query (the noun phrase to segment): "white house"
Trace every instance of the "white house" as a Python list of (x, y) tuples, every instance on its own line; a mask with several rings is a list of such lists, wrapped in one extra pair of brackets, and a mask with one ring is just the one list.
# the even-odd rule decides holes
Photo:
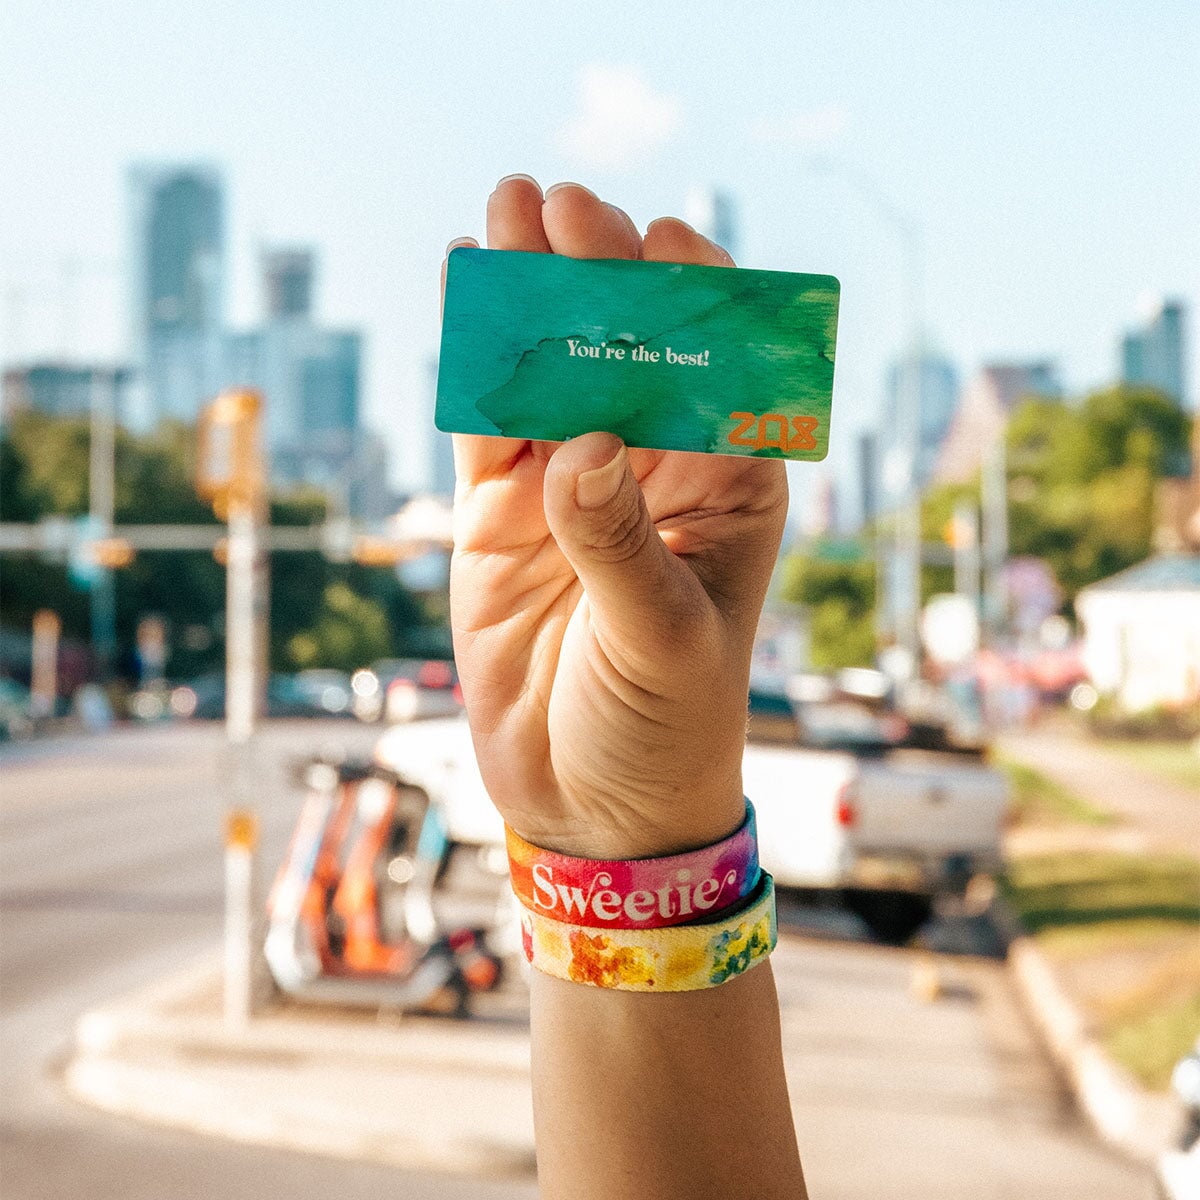
[(1176, 708), (1200, 703), (1200, 554), (1163, 554), (1083, 589), (1076, 598), (1076, 609), (1084, 625), (1084, 662), (1099, 693), (1115, 695), (1123, 707), (1134, 712), (1161, 705)]

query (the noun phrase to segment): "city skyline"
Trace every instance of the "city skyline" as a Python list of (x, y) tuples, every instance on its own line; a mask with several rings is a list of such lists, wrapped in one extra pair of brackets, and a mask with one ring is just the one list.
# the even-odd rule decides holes
[[(706, 2), (684, 8), (669, 45), (622, 5), (587, 39), (537, 2), (527, 15), (543, 24), (536, 47), (519, 36), (499, 6), (428, 10), (423, 20), (401, 22), (379, 2), (332, 14), (310, 3), (203, 14), (154, 1), (108, 5), (103, 22), (16, 0), (0, 16), (0, 100), (21, 118), (0, 129), (0, 159), (9, 185), (0, 201), (0, 361), (40, 358), (123, 359), (122, 277), (126, 270), (121, 184), (126, 163), (150, 160), (215, 162), (228, 179), (229, 323), (248, 326), (258, 299), (257, 263), (264, 243), (321, 247), (323, 321), (366, 333), (362, 411), (395, 451), (397, 479), (423, 483), (430, 455), (424, 364), (437, 345), (437, 263), (449, 238), (482, 232), (483, 199), (500, 174), (525, 169), (545, 184), (575, 177), (626, 208), (640, 225), (665, 212), (684, 212), (691, 190), (714, 190), (735, 199), (743, 265), (836, 273), (843, 281), (843, 307), (834, 414), (835, 454), (844, 471), (860, 431), (880, 422), (888, 371), (919, 319), (965, 376), (988, 362), (1057, 359), (1069, 395), (1117, 379), (1116, 338), (1134, 323), (1143, 292), (1182, 298), (1195, 314), (1200, 266), (1200, 166), (1180, 149), (1200, 122), (1200, 99), (1178, 84), (1200, 52), (1200, 16), (1192, 5), (1160, 1), (1098, 20), (1070, 19), (1026, 0), (1006, 13), (957, 13), (929, 0), (892, 12), (820, 2), (805, 12), (751, 19)], [(794, 51), (816, 23), (822, 48), (795, 71)], [(70, 34), (72, 53), (61, 60), (38, 49)], [(1187, 367), (1194, 406), (1199, 346), (1191, 339)]]

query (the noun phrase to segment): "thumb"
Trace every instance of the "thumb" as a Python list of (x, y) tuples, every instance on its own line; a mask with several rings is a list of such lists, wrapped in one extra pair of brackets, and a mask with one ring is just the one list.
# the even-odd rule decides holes
[(654, 526), (622, 441), (610, 433), (590, 433), (565, 443), (555, 451), (547, 466), (544, 485), (544, 508), (549, 529), (580, 580), (598, 625), (628, 648), (643, 645), (650, 651), (677, 640), (703, 610), (707, 597), (693, 573), (671, 553)]

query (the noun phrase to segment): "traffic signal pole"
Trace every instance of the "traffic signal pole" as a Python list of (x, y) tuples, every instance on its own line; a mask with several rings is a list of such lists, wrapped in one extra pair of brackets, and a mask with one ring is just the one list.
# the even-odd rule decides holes
[(262, 402), (257, 392), (235, 391), (222, 394), (200, 414), (197, 488), (227, 521), (226, 662), (226, 728), (229, 751), (227, 776), (229, 785), (224, 826), (225, 864), (224, 981), (224, 1017), (230, 1025), (244, 1025), (253, 1014), (260, 959), (255, 853), (257, 847), (256, 772), (254, 737), (265, 700), (268, 584), (264, 534), (267, 521), (266, 474), (261, 442)]
[[(96, 372), (92, 383), (90, 399), (89, 476), (89, 512), (91, 537), (105, 540), (111, 536), (115, 507), (115, 421), (114, 400), (115, 382), (102, 377), (103, 372)], [(89, 587), (92, 645), (99, 677), (104, 682), (108, 681), (115, 650), (115, 588), (113, 570), (100, 563)]]

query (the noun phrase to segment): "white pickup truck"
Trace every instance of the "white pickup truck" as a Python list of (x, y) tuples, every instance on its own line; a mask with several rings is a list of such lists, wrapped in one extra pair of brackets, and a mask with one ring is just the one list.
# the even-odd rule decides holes
[[(828, 724), (805, 744), (792, 712), (752, 715), (750, 736), (743, 762), (744, 787), (757, 809), (761, 862), (781, 886), (828, 892), (845, 901), (883, 941), (904, 941), (923, 922), (937, 893), (962, 889), (973, 875), (990, 873), (1000, 865), (1000, 836), (1009, 793), (1004, 775), (969, 756), (887, 748), (864, 729), (836, 730)], [(489, 801), (478, 772), (465, 718), (416, 722), (391, 728), (377, 744), (376, 759), (423, 789), (441, 807), (452, 843), (478, 846), (503, 845), (503, 824)], [(835, 727), (847, 713), (844, 704), (832, 721)]]

